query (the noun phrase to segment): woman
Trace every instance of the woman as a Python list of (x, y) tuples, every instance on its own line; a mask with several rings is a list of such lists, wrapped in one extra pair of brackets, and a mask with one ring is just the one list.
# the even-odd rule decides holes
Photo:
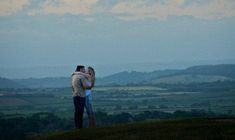
[[(88, 120), (89, 124), (88, 123), (89, 127), (93, 127), (95, 124), (94, 118), (94, 114), (92, 106), (92, 102), (91, 89), (86, 89), (85, 91), (86, 95), (86, 99), (85, 106), (87, 113), (89, 121)], [(94, 87), (95, 83), (95, 72), (93, 68), (92, 67), (88, 67), (86, 71), (87, 72), (82, 74), (87, 78), (86, 85), (89, 86)]]

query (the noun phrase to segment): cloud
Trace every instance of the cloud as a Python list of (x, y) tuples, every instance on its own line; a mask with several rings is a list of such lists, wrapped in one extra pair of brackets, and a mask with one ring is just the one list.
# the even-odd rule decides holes
[(206, 0), (203, 2), (199, 0), (167, 0), (161, 1), (163, 0), (158, 0), (149, 4), (149, 1), (145, 0), (140, 0), (133, 2), (135, 1), (128, 0), (130, 1), (122, 1), (118, 3), (112, 8), (111, 12), (116, 15), (119, 19), (128, 20), (135, 20), (149, 18), (156, 18), (160, 20), (164, 20), (168, 18), (170, 16), (190, 16), (203, 19), (218, 19), (226, 17), (230, 17), (235, 16), (235, 1), (233, 0)]
[(39, 0), (0, 0), (0, 16), (6, 16), (14, 14), (20, 11), (25, 10), (24, 12), (31, 16), (42, 14), (46, 15), (49, 14), (62, 15), (66, 14), (79, 15), (83, 15), (87, 16), (85, 20), (89, 21), (93, 21), (94, 19), (88, 17), (92, 17), (96, 18), (96, 15), (106, 15), (110, 16), (111, 15), (116, 18), (123, 20), (143, 20), (148, 18), (152, 18), (160, 20), (165, 20), (171, 16), (190, 16), (201, 19), (219, 19), (227, 17), (235, 17), (235, 0)]
[(74, 15), (83, 14), (90, 14), (92, 11), (92, 6), (99, 0), (45, 0), (45, 1), (41, 3), (40, 8), (36, 10), (32, 10), (28, 12), (29, 15), (44, 14), (59, 14), (57, 15), (70, 14)]
[(85, 21), (90, 22), (94, 22), (96, 19), (92, 17), (86, 17), (88, 18), (84, 18)]
[(23, 6), (27, 6), (29, 4), (29, 0), (0, 0), (0, 16), (7, 16), (15, 13), (22, 10), (25, 7)]

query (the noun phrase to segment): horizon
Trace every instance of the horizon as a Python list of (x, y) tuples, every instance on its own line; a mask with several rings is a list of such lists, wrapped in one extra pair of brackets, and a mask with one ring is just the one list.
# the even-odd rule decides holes
[(61, 0), (43, 0), (39, 1), (35, 0), (0, 0), (0, 77), (13, 78), (46, 77), (65, 76), (73, 72), (77, 64), (91, 65), (95, 68), (99, 77), (101, 77), (123, 71), (150, 71), (166, 69), (179, 69), (197, 65), (201, 65), (231, 63), (235, 63), (235, 42), (234, 38), (235, 34), (235, 1), (227, 0), (169, 0), (165, 1), (159, 0), (141, 0), (137, 1), (127, 0)]
[[(213, 63), (208, 63), (210, 62), (205, 63), (199, 62), (192, 65), (188, 64), (187, 66), (185, 63), (181, 63), (181, 65), (180, 66), (178, 62), (176, 65), (168, 65), (173, 63), (147, 63), (131, 64), (133, 65), (128, 64), (110, 65), (98, 65), (96, 68), (98, 69), (95, 69), (97, 78), (101, 78), (123, 72), (152, 72), (156, 71), (173, 70), (183, 70), (191, 67), (198, 66), (202, 66), (229, 65), (235, 65), (234, 61), (233, 60), (229, 61), (228, 60), (226, 61), (216, 61)], [(9, 68), (0, 68), (0, 73), (4, 73), (5, 75), (4, 76), (0, 75), (0, 78), (15, 79), (28, 79), (33, 78), (33, 79), (54, 78), (59, 78), (70, 77), (71, 75), (74, 71), (76, 66), (36, 66), (38, 67), (33, 67)], [(106, 67), (110, 68), (112, 65), (111, 72), (110, 69), (107, 72)], [(13, 71), (15, 75), (14, 75), (8, 76), (13, 73)], [(125, 67), (129, 65), (131, 67)], [(20, 72), (20, 71), (24, 71), (25, 72)], [(59, 69), (59, 71), (55, 70)]]

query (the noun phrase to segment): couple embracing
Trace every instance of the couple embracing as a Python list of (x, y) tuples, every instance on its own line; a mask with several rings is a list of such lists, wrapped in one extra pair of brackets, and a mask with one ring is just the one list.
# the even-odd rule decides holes
[(95, 122), (94, 121), (94, 115), (92, 107), (92, 104), (91, 90), (94, 86), (95, 82), (95, 72), (93, 68), (92, 67), (88, 67), (86, 70), (84, 65), (78, 65), (75, 72), (71, 75), (72, 85), (73, 99), (75, 110), (74, 115), (75, 127), (78, 128), (83, 128), (83, 117), (84, 109), (85, 107), (87, 112), (89, 123), (89, 127), (93, 127)]

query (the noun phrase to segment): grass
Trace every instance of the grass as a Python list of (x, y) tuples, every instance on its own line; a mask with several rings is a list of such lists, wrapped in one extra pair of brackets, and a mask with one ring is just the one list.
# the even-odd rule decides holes
[(150, 121), (146, 122), (125, 124), (121, 125), (100, 127), (80, 129), (81, 130), (73, 130), (65, 132), (59, 132), (33, 137), (32, 140), (155, 140), (153, 139), (160, 140), (235, 140), (235, 119), (188, 119), (186, 120), (179, 120), (157, 121)]

